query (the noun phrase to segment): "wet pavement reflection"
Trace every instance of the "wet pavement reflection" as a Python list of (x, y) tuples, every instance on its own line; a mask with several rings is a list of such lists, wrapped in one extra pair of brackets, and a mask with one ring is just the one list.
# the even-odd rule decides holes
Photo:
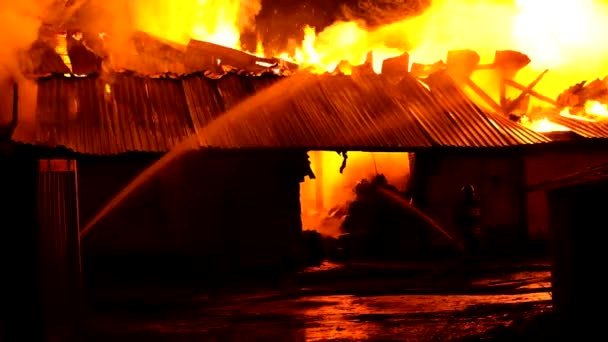
[(281, 341), (289, 342), (306, 341), (447, 341), (462, 337), (481, 334), (493, 328), (512, 324), (551, 309), (551, 297), (548, 271), (522, 271), (498, 275), (476, 280), (474, 286), (485, 287), (512, 285), (509, 290), (490, 294), (464, 294), (460, 293), (442, 294), (413, 293), (394, 295), (358, 295), (346, 294), (308, 295), (301, 293), (258, 292), (254, 294), (228, 295), (218, 299), (211, 299), (206, 296), (194, 296), (187, 308), (168, 309), (147, 317), (138, 317), (128, 312), (118, 315), (96, 315), (96, 325), (104, 329), (92, 329), (89, 341), (105, 340), (120, 341)]

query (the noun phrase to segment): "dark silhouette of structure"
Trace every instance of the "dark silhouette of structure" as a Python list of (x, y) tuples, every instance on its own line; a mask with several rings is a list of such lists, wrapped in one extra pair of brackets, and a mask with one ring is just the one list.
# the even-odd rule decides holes
[(575, 336), (583, 336), (591, 338), (603, 332), (603, 317), (593, 313), (608, 302), (603, 294), (606, 283), (598, 278), (606, 264), (605, 241), (600, 234), (605, 228), (605, 211), (608, 204), (608, 200), (605, 195), (608, 191), (608, 164), (603, 164), (532, 186), (530, 191), (544, 191), (547, 197), (549, 212), (549, 225), (551, 237), (553, 262), (552, 269), (552, 289), (554, 308), (561, 321), (560, 326)]

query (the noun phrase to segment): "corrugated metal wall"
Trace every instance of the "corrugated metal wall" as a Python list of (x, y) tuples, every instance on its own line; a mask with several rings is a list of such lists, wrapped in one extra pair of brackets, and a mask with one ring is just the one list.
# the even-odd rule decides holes
[(40, 160), (39, 165), (38, 196), (38, 207), (40, 234), (40, 281), (47, 325), (50, 335), (63, 335), (67, 333), (78, 313), (78, 300), (80, 285), (80, 258), (77, 185), (76, 178), (76, 162), (72, 160)]

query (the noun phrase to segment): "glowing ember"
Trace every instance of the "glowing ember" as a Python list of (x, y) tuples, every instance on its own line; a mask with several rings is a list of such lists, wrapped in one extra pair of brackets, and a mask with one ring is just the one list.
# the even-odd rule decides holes
[(410, 52), (411, 60), (418, 63), (430, 64), (444, 59), (448, 50), (470, 49), (480, 53), (482, 63), (492, 63), (495, 50), (514, 50), (523, 52), (531, 58), (532, 64), (517, 75), (515, 80), (523, 84), (529, 84), (541, 72), (548, 68), (552, 69), (534, 90), (553, 98), (565, 88), (584, 79), (589, 79), (606, 72), (602, 57), (604, 47), (597, 44), (603, 37), (602, 32), (608, 31), (608, 23), (604, 19), (608, 13), (608, 7), (605, 3), (589, 0), (518, 0), (513, 2), (498, 0), (464, 0), (458, 1), (434, 0), (431, 7), (419, 16), (388, 24), (374, 30), (368, 30), (363, 24), (356, 22), (337, 22), (318, 34), (310, 27), (305, 28), (305, 40), (291, 57), (300, 64), (314, 66), (317, 71), (332, 71), (342, 59), (354, 65), (363, 63), (367, 51), (374, 51), (374, 69), (378, 72), (383, 59), (397, 56), (406, 51)]
[(543, 133), (552, 132), (557, 132), (570, 131), (567, 127), (554, 123), (545, 118), (539, 119), (541, 120), (530, 121), (526, 118), (522, 120), (522, 125), (528, 128), (537, 132)]

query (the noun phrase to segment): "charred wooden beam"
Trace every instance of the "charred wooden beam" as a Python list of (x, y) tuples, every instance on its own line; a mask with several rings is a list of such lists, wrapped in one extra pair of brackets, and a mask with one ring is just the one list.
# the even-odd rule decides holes
[(445, 69), (445, 63), (441, 60), (433, 64), (428, 65), (428, 64), (413, 63), (411, 69), (410, 73), (413, 77), (420, 78), (428, 77), (430, 75), (441, 70)]
[(409, 66), (409, 55), (407, 52), (397, 57), (389, 58), (383, 61), (381, 72), (384, 76), (393, 77), (401, 79), (403, 77), (407, 75)]
[[(67, 51), (71, 64), (73, 73), (79, 75), (84, 75), (97, 74), (101, 72), (102, 57), (98, 55), (84, 44), (83, 35), (77, 32), (68, 32), (66, 40), (67, 40)], [(81, 37), (78, 39), (75, 37)]]
[(175, 62), (183, 63), (186, 51), (186, 47), (182, 45), (171, 42), (155, 37), (143, 32), (138, 31), (133, 35), (132, 40), (134, 46), (137, 53), (142, 54), (154, 55), (155, 57)]
[(530, 93), (535, 86), (541, 81), (544, 76), (549, 70), (545, 70), (532, 82), (525, 88), (519, 96), (508, 105), (505, 109), (505, 113), (509, 114), (514, 110), (520, 106), (522, 102)]
[[(527, 91), (530, 95), (535, 97), (540, 100), (555, 106), (559, 108), (559, 105), (557, 101), (539, 93), (531, 89)], [(505, 84), (514, 88), (518, 89), (522, 91), (526, 91), (527, 87), (509, 79), (505, 79)]]
[(452, 78), (459, 83), (465, 83), (476, 69), (480, 62), (480, 57), (478, 53), (472, 50), (453, 50), (448, 52), (446, 62), (446, 69)]
[(373, 64), (373, 52), (369, 51), (366, 56), (366, 59), (364, 63), (360, 65), (356, 66), (353, 67), (353, 74), (362, 75), (368, 74), (372, 74), (374, 73)]
[(504, 108), (508, 105), (508, 101), (506, 97), (506, 86), (505, 79), (513, 79), (517, 73), (531, 62), (530, 58), (526, 55), (517, 51), (507, 50), (503, 50), (501, 51), (496, 51), (493, 63), (487, 64), (478, 64), (475, 70), (494, 70), (498, 72), (500, 77), (499, 85), (500, 99), (500, 106)]
[(503, 78), (508, 79), (513, 79), (518, 72), (525, 67), (531, 62), (530, 58), (526, 55), (520, 52), (509, 50), (505, 50), (503, 51), (496, 51), (494, 61), (492, 65), (499, 72)]
[(194, 71), (201, 71), (218, 64), (231, 66), (232, 67), (253, 72), (263, 72), (282, 65), (288, 66), (292, 70), (297, 69), (297, 65), (289, 62), (280, 60), (276, 58), (262, 58), (240, 51), (215, 44), (196, 40), (190, 40), (186, 49), (185, 58), (185, 63), (188, 68)]
[(494, 99), (481, 88), (470, 79), (466, 79), (466, 85), (472, 90), (485, 102), (495, 111), (498, 113), (504, 114), (503, 108), (497, 103)]
[(597, 79), (589, 83), (585, 81), (581, 82), (570, 87), (564, 91), (557, 97), (557, 101), (560, 106), (567, 107), (572, 107), (583, 106), (587, 101), (592, 100), (598, 101), (604, 103), (608, 102), (608, 81), (606, 77), (604, 80)]

